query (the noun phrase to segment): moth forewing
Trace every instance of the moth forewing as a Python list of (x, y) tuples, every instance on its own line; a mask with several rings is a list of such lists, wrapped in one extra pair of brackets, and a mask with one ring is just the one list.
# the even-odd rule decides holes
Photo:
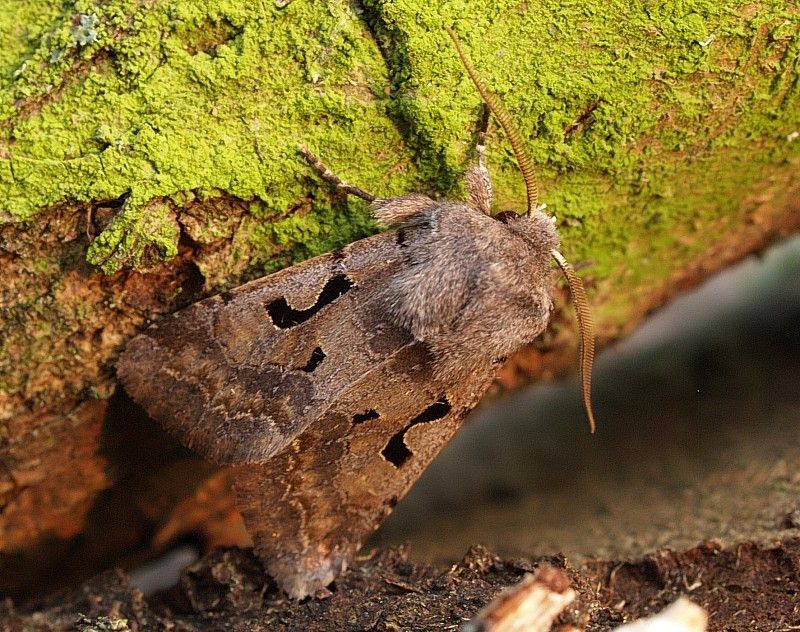
[(337, 392), (360, 377), (365, 370), (411, 339), (405, 332), (370, 321), (373, 290), (388, 278), (399, 256), (391, 235), (381, 234), (353, 244), (336, 253), (321, 256), (197, 303), (155, 325), (131, 341), (117, 364), (117, 375), (130, 395), (182, 443), (220, 464), (263, 462), (283, 449), (332, 402)]
[(439, 382), (431, 371), (432, 359), (424, 344), (416, 342), (399, 349), (388, 361), (372, 369), (333, 403), (320, 418), (307, 427), (288, 448), (263, 465), (241, 468), (235, 484), (238, 502), (252, 534), (257, 551), (281, 587), (291, 596), (302, 597), (326, 586), (353, 557), (365, 538), (377, 527), (460, 426), (463, 419), (492, 381), (495, 368), (488, 363), (476, 370), (468, 381), (458, 384)]

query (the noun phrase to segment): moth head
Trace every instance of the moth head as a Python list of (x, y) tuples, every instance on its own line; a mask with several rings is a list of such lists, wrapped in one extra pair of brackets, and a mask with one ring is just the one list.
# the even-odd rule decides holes
[(551, 258), (551, 253), (559, 248), (559, 240), (555, 218), (544, 212), (544, 204), (530, 213), (518, 213), (511, 211), (503, 211), (492, 216), (493, 218), (502, 222), (513, 232), (521, 236), (528, 242), (530, 249), (538, 264), (542, 266), (547, 266)]
[(484, 83), (467, 56), (457, 36), (451, 27), (445, 26), (466, 71), (482, 98), (484, 102), (501, 126), (513, 149), (517, 163), (525, 183), (527, 199), (527, 208), (525, 213), (513, 218), (504, 212), (494, 217), (513, 227), (532, 231), (541, 230), (541, 248), (546, 249), (556, 262), (567, 279), (572, 296), (580, 332), (580, 367), (583, 399), (591, 430), (595, 432), (595, 421), (590, 399), (591, 379), (595, 347), (591, 315), (584, 287), (580, 278), (572, 267), (558, 250), (558, 242), (555, 226), (551, 218), (543, 213), (539, 203), (539, 193), (533, 164), (522, 142), (520, 133), (501, 101)]

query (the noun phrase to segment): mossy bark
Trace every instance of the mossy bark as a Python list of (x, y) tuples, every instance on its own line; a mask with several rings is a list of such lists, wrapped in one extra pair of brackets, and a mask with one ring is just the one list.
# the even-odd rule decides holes
[[(540, 171), (544, 200), (558, 221), (565, 254), (574, 262), (591, 262), (584, 272), (603, 339), (627, 332), (643, 315), (714, 271), (800, 226), (800, 16), (797, 3), (774, 0), (744, 5), (733, 0), (630, 3), (447, 2), (435, 7), (409, 0), (319, 3), (225, 0), (189, 2), (3, 0), (0, 37), (0, 240), (2, 327), (0, 373), (0, 570), (40, 567), (25, 581), (4, 572), (1, 590), (24, 595), (44, 566), (93, 547), (97, 564), (116, 558), (123, 547), (151, 550), (195, 527), (211, 542), (234, 542), (244, 537), (226, 501), (207, 503), (199, 514), (220, 516), (214, 526), (181, 523), (173, 512), (178, 502), (202, 504), (208, 469), (197, 463), (182, 470), (174, 464), (190, 458), (176, 447), (137, 452), (167, 440), (108, 398), (114, 391), (113, 361), (127, 340), (154, 318), (216, 291), (375, 231), (364, 204), (336, 196), (295, 155), (298, 143), (307, 144), (346, 179), (382, 196), (415, 190), (455, 197), (461, 194), (460, 176), (469, 160), (480, 103), (441, 27), (454, 24), (478, 69), (511, 111)], [(506, 384), (562, 365), (572, 341), (567, 319), (558, 318), (547, 340), (504, 370)], [(505, 138), (493, 128), (488, 153), (499, 208), (523, 208), (525, 194)], [(133, 504), (139, 517), (121, 534), (118, 516), (129, 516)]]

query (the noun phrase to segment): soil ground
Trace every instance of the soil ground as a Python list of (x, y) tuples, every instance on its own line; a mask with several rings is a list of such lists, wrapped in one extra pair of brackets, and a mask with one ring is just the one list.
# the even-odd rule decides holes
[(278, 594), (249, 550), (229, 549), (209, 555), (185, 572), (178, 587), (145, 600), (121, 572), (109, 571), (71, 593), (64, 593), (38, 605), (36, 611), (16, 614), (7, 603), (0, 615), (2, 629), (17, 632), (33, 630), (135, 630), (348, 631), (371, 630), (402, 631), (456, 630), (502, 589), (517, 582), (542, 561), (564, 569), (579, 596), (557, 622), (593, 632), (609, 630), (626, 621), (654, 613), (684, 593), (710, 613), (710, 631), (795, 631), (800, 625), (800, 539), (794, 537), (768, 549), (745, 543), (724, 550), (718, 543), (708, 543), (680, 553), (663, 551), (634, 562), (595, 562), (576, 569), (560, 557), (502, 560), (482, 548), (473, 548), (460, 563), (444, 570), (409, 562), (405, 550), (390, 550), (363, 561), (340, 578), (327, 596), (295, 604)]

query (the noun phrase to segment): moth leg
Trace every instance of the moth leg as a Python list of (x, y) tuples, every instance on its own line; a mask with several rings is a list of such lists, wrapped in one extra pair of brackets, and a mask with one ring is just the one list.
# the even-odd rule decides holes
[(354, 195), (369, 202), (372, 214), (379, 223), (385, 226), (393, 226), (407, 221), (435, 203), (432, 199), (424, 195), (414, 193), (395, 198), (378, 198), (353, 185), (347, 183), (337, 176), (318, 158), (304, 146), (299, 146), (298, 151), (314, 169), (318, 171), (322, 178), (344, 192)]
[(322, 178), (344, 192), (358, 197), (371, 203), (377, 199), (376, 197), (355, 186), (349, 184), (338, 177), (318, 158), (303, 145), (298, 148), (299, 153), (303, 156), (310, 166), (317, 170)]
[(484, 103), (482, 118), (476, 144), (477, 164), (471, 165), (466, 175), (466, 182), (470, 200), (473, 205), (486, 215), (491, 215), (491, 208), (493, 193), (491, 181), (485, 159), (485, 141), (488, 128), (490, 111)]

